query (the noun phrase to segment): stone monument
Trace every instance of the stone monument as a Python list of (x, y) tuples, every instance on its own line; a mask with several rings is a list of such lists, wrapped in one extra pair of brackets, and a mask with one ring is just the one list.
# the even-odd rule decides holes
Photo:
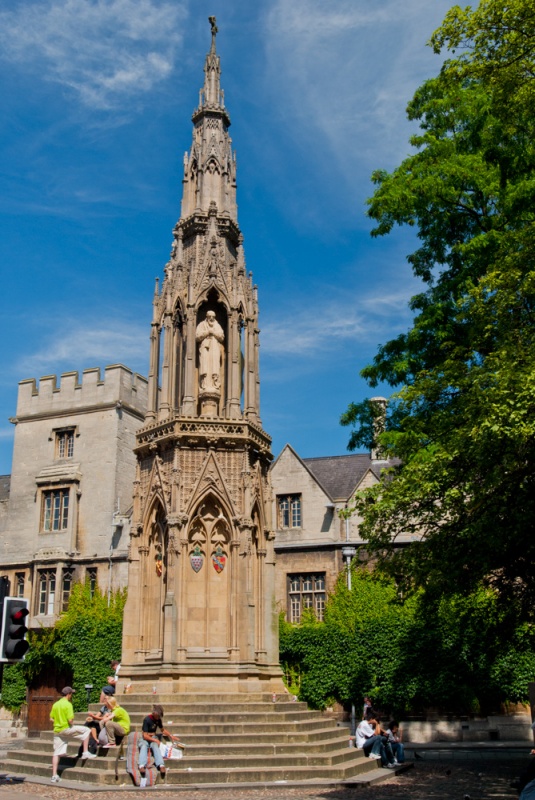
[(236, 161), (228, 131), (230, 120), (220, 85), (220, 59), (216, 52), (216, 18), (210, 18), (213, 34), (198, 106), (193, 114), (193, 140), (190, 152), (185, 154), (182, 207), (162, 288), (157, 281), (153, 302), (147, 415), (136, 437), (137, 466), (129, 554), (128, 598), (125, 613), (121, 678), (124, 685), (132, 682), (134, 691), (189, 692), (212, 690), (253, 692), (283, 690), (278, 657), (278, 634), (274, 595), (274, 538), (271, 521), (271, 496), (268, 476), (271, 440), (262, 429), (259, 414), (259, 339), (257, 291), (246, 269), (236, 203)]

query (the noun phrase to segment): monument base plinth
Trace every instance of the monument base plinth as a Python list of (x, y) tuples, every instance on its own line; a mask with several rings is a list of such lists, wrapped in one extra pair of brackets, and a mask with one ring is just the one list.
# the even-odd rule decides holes
[(209, 417), (211, 418), (218, 417), (219, 411), (220, 394), (218, 393), (202, 392), (199, 397), (200, 399), (200, 413), (202, 417)]
[(185, 694), (210, 693), (216, 690), (224, 695), (237, 693), (246, 695), (255, 693), (282, 694), (288, 693), (282, 678), (282, 672), (279, 665), (267, 665), (261, 668), (257, 666), (228, 664), (223, 665), (195, 663), (182, 666), (162, 665), (122, 665), (117, 691), (118, 696), (125, 693), (165, 695), (174, 694)]

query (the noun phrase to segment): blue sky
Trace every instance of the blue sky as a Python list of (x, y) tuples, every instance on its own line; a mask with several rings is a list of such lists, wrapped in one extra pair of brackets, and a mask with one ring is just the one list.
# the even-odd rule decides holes
[(191, 142), (191, 117), (203, 79), (202, 67), (210, 42), (209, 14), (216, 14), (224, 88), (238, 164), (239, 223), (244, 234), (247, 265), (259, 287), (261, 335), (261, 403), (263, 426), (272, 437), (275, 455), (288, 441), (303, 457), (345, 453), (349, 433), (337, 421), (349, 402), (372, 394), (358, 375), (380, 344), (409, 326), (408, 299), (418, 288), (405, 259), (413, 244), (406, 231), (372, 241), (365, 208), (373, 168), (393, 169), (410, 151), (405, 108), (416, 86), (439, 70), (440, 61), (425, 44), (452, 3), (437, 0), (238, 0), (13, 0), (0, 11), (0, 90), (3, 100), (0, 151), (0, 256), (3, 296), (0, 333), (4, 344), (0, 384), (0, 473), (10, 472), (17, 383), (22, 379), (121, 362), (146, 375), (151, 302), (155, 276), (162, 277), (180, 208), (182, 159)]

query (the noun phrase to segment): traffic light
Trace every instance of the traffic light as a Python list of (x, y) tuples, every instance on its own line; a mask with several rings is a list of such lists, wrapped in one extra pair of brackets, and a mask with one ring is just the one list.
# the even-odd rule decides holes
[(26, 626), (26, 618), (29, 614), (29, 602), (27, 599), (11, 597), (4, 597), (0, 637), (0, 662), (15, 662), (22, 661), (29, 647), (29, 643), (25, 639), (28, 630)]

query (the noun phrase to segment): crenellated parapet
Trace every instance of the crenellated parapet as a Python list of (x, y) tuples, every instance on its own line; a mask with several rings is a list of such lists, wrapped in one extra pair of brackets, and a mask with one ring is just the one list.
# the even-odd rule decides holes
[(43, 376), (38, 381), (34, 378), (20, 381), (17, 404), (16, 421), (43, 416), (48, 416), (114, 406), (127, 408), (133, 414), (143, 419), (147, 405), (147, 379), (119, 363), (105, 367), (103, 376), (100, 367), (83, 370), (81, 382), (77, 371), (62, 373), (59, 379), (56, 375)]

